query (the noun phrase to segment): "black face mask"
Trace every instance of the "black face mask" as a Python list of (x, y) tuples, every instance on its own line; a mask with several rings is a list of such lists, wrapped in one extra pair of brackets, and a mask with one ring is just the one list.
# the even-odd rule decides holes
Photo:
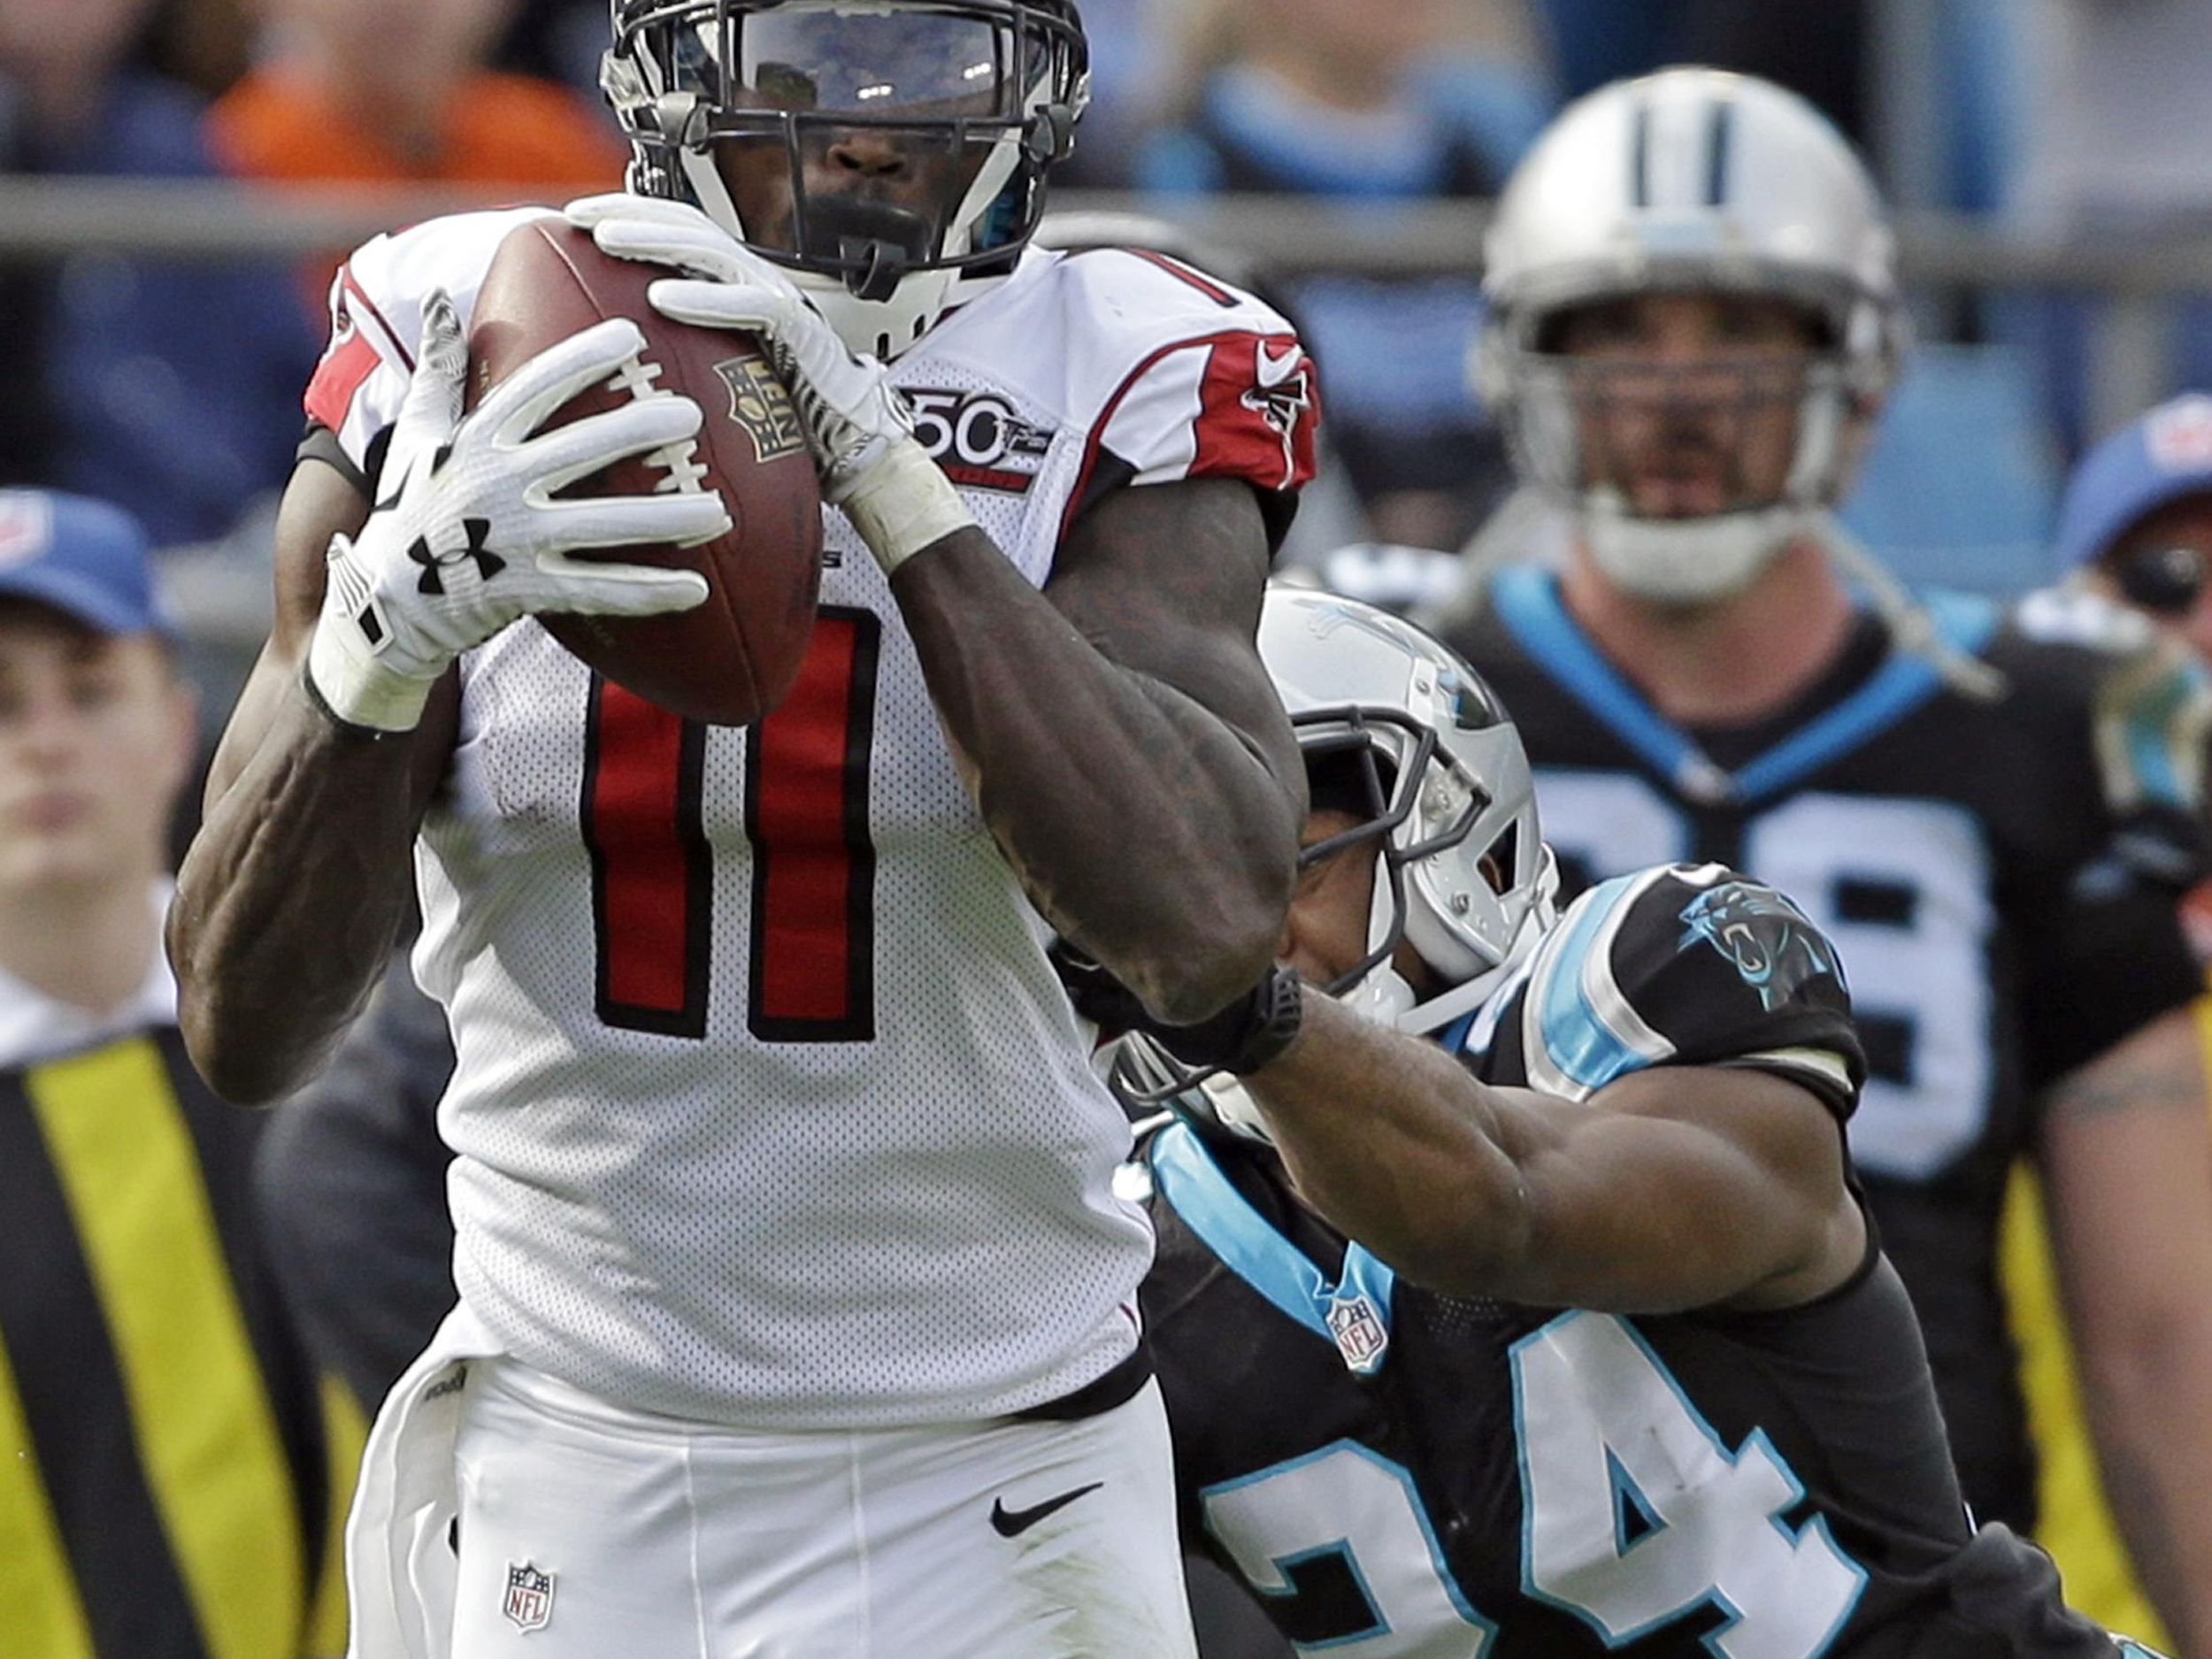
[(2105, 566), (2123, 595), (2132, 604), (2156, 616), (2171, 618), (2185, 615), (2194, 607), (2205, 587), (2208, 573), (2207, 555), (2188, 546), (2153, 543), (2107, 557)]

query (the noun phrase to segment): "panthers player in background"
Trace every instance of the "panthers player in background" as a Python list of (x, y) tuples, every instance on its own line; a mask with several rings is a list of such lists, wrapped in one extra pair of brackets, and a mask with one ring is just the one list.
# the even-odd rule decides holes
[[(1159, 1033), (1187, 1062), (1230, 1067), (1179, 1096), (1187, 1115), (1146, 1147), (1162, 1247), (1144, 1297), (1173, 1428), (1187, 1539), (1239, 1570), (1285, 1635), (1305, 1648), (1447, 1659), (1758, 1654), (1768, 1659), (2140, 1654), (2064, 1609), (2048, 1559), (2000, 1525), (1975, 1532), (1962, 1506), (1914, 1314), (1851, 1177), (1843, 1136), (1864, 1071), (1836, 948), (1783, 894), (1717, 865), (1656, 867), (1607, 880), (1557, 914), (1526, 761), (1512, 725), (1470, 667), (1410, 625), (1345, 598), (1277, 589), (1263, 611), (1260, 648), (1299, 733), (1313, 800), (1287, 956), (1318, 995), (1285, 972), (1210, 1028)], [(1148, 1022), (1078, 972), (1078, 1002), (1110, 1025)]]
[(639, 351), (635, 325), (612, 319), (548, 349), (458, 417), (468, 308), (518, 212), (441, 219), (369, 242), (335, 282), (332, 346), (306, 397), (313, 426), (280, 526), (278, 627), (225, 739), (172, 930), (193, 1051), (223, 1093), (266, 1101), (310, 1074), (370, 990), (419, 871), (419, 978), (447, 1007), (458, 1065), (442, 1101), (461, 1306), (384, 1406), (349, 1531), (357, 1655), (737, 1652), (778, 1656), (1188, 1654), (1164, 1419), (1135, 1321), (1149, 1228), (1110, 1188), (1129, 1140), (1044, 954), (1052, 927), (1076, 939), (1170, 1018), (1210, 1013), (1271, 961), (1291, 891), (1303, 784), (1293, 739), (1251, 642), (1267, 562), (1311, 463), (1311, 370), (1275, 312), (1173, 262), (1107, 251), (1061, 257), (1025, 245), (1087, 96), (1086, 47), (1069, 0), (617, 0), (605, 84), (635, 147), (629, 193), (571, 207), (608, 253), (669, 266), (652, 303), (673, 318), (759, 334), (788, 386), (829, 503), (821, 611), (797, 690), (750, 731), (688, 726), (595, 679), (532, 618), (539, 611), (651, 612), (699, 603), (698, 578), (567, 554), (709, 534), (727, 521), (711, 494), (552, 499), (611, 457), (682, 445), (700, 411), (664, 395), (533, 437), (539, 419)]
[(1758, 81), (1678, 69), (1605, 89), (1563, 112), (1509, 183), (1488, 243), (1491, 313), (1479, 365), (1525, 475), (1573, 518), (1563, 571), (1509, 566), (1483, 580), (1445, 621), (1447, 637), (1488, 676), (1520, 722), (1569, 889), (1667, 860), (1722, 861), (1787, 890), (1851, 964), (1870, 1077), (1849, 1139), (1884, 1240), (1919, 1310), (1965, 1493), (1978, 1517), (2033, 1530), (2035, 1471), (1998, 1284), (1996, 1236), (2008, 1171), (2023, 1155), (2037, 1162), (2108, 1487), (2136, 1567), (2184, 1652), (2212, 1653), (2212, 1153), (2190, 1004), (2202, 983), (2177, 921), (2177, 898), (2205, 868), (2194, 780), (2199, 692), (2157, 661), (2118, 652), (2062, 606), (1908, 599), (1842, 537), (1830, 516), (1896, 371), (1904, 325), (1880, 204), (1855, 157), (1809, 106)]

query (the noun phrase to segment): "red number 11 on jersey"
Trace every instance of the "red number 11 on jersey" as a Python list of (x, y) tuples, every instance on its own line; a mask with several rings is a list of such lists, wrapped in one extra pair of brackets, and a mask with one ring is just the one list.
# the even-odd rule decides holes
[[(744, 783), (745, 825), (754, 856), (749, 961), (748, 1029), (761, 1041), (781, 1042), (868, 1041), (873, 1039), (873, 847), (870, 839), (868, 792), (880, 620), (866, 610), (824, 607), (794, 689), (775, 711), (749, 731)], [(580, 823), (592, 864), (598, 1016), (610, 1025), (695, 1040), (705, 1036), (711, 954), (713, 864), (702, 815), (706, 731), (595, 675), (588, 725)]]

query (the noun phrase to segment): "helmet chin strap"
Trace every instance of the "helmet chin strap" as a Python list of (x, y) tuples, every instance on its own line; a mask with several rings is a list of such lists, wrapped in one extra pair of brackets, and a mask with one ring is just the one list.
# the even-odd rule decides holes
[(1658, 519), (1631, 515), (1617, 491), (1608, 489), (1586, 493), (1578, 516), (1583, 537), (1600, 572), (1616, 586), (1636, 597), (1661, 604), (1687, 607), (1723, 602), (1745, 590), (1786, 546), (1815, 530), (1825, 516), (1816, 510), (1789, 503), (1744, 511), (1677, 519)]

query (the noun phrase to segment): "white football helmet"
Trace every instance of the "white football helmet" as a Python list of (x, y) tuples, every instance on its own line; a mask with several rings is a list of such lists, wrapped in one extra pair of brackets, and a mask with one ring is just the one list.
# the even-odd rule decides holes
[[(1789, 541), (1814, 528), (1847, 488), (1865, 427), (1894, 380), (1908, 333), (1894, 271), (1893, 239), (1870, 176), (1832, 125), (1798, 96), (1753, 77), (1686, 66), (1606, 87), (1572, 104), (1544, 134), (1509, 180), (1487, 236), (1485, 289), (1490, 312), (1473, 361), (1479, 390), (1500, 417), (1525, 478), (1577, 512), (1599, 568), (1624, 589), (1664, 603), (1707, 603), (1742, 589)], [(1794, 303), (1817, 321), (1824, 345), (1805, 373), (1746, 395), (1790, 397), (1798, 404), (1793, 455), (1778, 499), (1746, 501), (1702, 518), (1637, 518), (1584, 452), (1584, 417), (1606, 393), (1602, 370), (1559, 353), (1552, 324), (1571, 309), (1647, 293), (1717, 291), (1770, 296)]]
[[(1364, 1017), (1412, 1033), (1435, 1033), (1482, 1006), (1514, 976), (1556, 920), (1557, 864), (1540, 838), (1531, 772), (1517, 731), (1479, 675), (1463, 660), (1413, 624), (1361, 601), (1279, 581), (1267, 589), (1258, 630), (1259, 653), (1290, 716), (1318, 806), (1350, 809), (1363, 821), (1302, 851), (1302, 867), (1371, 845), (1376, 873), (1365, 957), (1325, 988)], [(1223, 1072), (1192, 1074), (1145, 1036), (1123, 1040), (1113, 1066), (1116, 1091), (1135, 1108), (1166, 1103), (1203, 1126), (1264, 1142), (1266, 1126), (1241, 1082)], [(1423, 1000), (1393, 964), (1401, 943), (1409, 943), (1440, 987)]]
[[(1258, 632), (1259, 653), (1289, 714), (1319, 803), (1347, 807), (1365, 816), (1357, 826), (1304, 850), (1302, 864), (1371, 844), (1376, 870), (1367, 957), (1328, 989), (1363, 1011), (1411, 1033), (1434, 1032), (1482, 1004), (1532, 950), (1555, 916), (1555, 864), (1540, 839), (1531, 771), (1517, 731), (1479, 675), (1463, 659), (1411, 623), (1359, 600), (1276, 583), (1267, 590)], [(1443, 988), (1422, 1002), (1391, 964), (1401, 941), (1409, 943)]]
[[(1075, 125), (1088, 100), (1087, 48), (1073, 0), (611, 0), (613, 42), (603, 63), (602, 85), (633, 146), (627, 187), (637, 193), (692, 201), (756, 252), (784, 266), (851, 348), (888, 359), (912, 347), (947, 310), (1002, 281), (1043, 213), (1045, 173), (1072, 150)], [(920, 202), (869, 187), (810, 191), (808, 179), (842, 134), (896, 135), (910, 167), (938, 174), (934, 200)], [(789, 223), (748, 226), (716, 160), (722, 143), (775, 146), (789, 169)]]

